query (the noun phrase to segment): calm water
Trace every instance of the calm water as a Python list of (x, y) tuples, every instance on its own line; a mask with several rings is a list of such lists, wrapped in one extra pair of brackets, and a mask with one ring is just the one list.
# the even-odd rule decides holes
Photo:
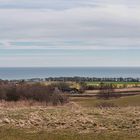
[(72, 76), (95, 77), (132, 77), (136, 78), (136, 77), (140, 78), (140, 67), (105, 67), (101, 67), (83, 68), (84, 67), (76, 68), (73, 67), (69, 68), (0, 68), (0, 79), (21, 79), (38, 78), (55, 77), (64, 76), (68, 77)]

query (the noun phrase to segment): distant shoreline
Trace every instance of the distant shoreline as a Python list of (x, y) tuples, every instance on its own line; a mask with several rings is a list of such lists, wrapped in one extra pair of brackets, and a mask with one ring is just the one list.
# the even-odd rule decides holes
[[(40, 78), (33, 78), (23, 79), (19, 79), (7, 80), (8, 81), (14, 81), (12, 82), (16, 81), (14, 82), (18, 81), (17, 82), (21, 81), (30, 82), (103, 82), (118, 83), (116, 82), (120, 83), (125, 83), (125, 82), (129, 83), (127, 82), (131, 83), (140, 82), (140, 78), (127, 77), (127, 78), (120, 77), (118, 78), (114, 77), (110, 78), (109, 76), (109, 78), (105, 77), (101, 78), (97, 77), (83, 77), (75, 76), (73, 77), (56, 77)], [(7, 81), (3, 79), (2, 79), (0, 79), (2, 81)]]
[(55, 78), (56, 77), (87, 77), (92, 78), (90, 77), (108, 78), (118, 78), (122, 77), (125, 78), (129, 78), (131, 77), (137, 79), (135, 78), (140, 78), (140, 67), (1, 67), (0, 70), (0, 79), (9, 80), (11, 80), (18, 79), (16, 80), (25, 79), (41, 78), (42, 79), (51, 77)]

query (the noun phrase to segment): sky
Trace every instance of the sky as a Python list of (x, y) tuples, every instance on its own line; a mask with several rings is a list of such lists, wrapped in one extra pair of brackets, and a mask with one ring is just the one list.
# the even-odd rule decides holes
[(140, 66), (140, 0), (0, 0), (0, 67), (73, 67), (84, 67), (107, 66)]

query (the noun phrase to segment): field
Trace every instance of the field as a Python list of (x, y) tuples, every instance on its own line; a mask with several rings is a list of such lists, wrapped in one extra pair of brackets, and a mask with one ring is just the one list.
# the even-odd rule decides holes
[[(104, 82), (106, 83), (119, 84), (127, 84), (125, 85), (134, 84), (140, 84), (140, 82)], [(89, 85), (100, 84), (102, 82), (85, 82)]]
[[(118, 88), (131, 87), (139, 87), (140, 86), (140, 82), (103, 82), (105, 83), (109, 83), (114, 85), (114, 86)], [(87, 85), (97, 86), (102, 82), (86, 82)]]
[[(95, 97), (89, 98), (71, 97), (69, 103), (63, 106), (47, 106), (47, 107), (42, 104), (30, 104), (23, 102), (10, 102), (12, 103), (2, 102), (0, 104), (0, 139), (3, 140), (86, 140), (113, 140), (111, 139), (118, 140), (139, 140), (140, 138), (140, 95), (132, 96), (119, 98), (115, 99), (105, 100), (96, 99)], [(104, 103), (113, 104), (115, 107), (98, 107)]]
[(99, 99), (99, 100), (94, 97), (90, 98), (92, 97), (86, 97), (88, 98), (84, 97), (72, 97), (71, 100), (77, 103), (83, 107), (88, 107), (93, 108), (91, 107), (96, 107), (96, 105), (106, 102), (107, 103), (112, 103), (116, 106), (121, 107), (126, 107), (131, 106), (129, 107), (136, 106), (140, 106), (140, 95), (136, 95), (134, 96), (128, 96), (119, 98), (115, 98), (108, 100)]

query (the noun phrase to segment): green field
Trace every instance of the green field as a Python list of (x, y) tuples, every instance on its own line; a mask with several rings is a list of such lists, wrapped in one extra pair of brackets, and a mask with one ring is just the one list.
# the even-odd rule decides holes
[[(118, 84), (123, 84), (130, 85), (134, 84), (133, 85), (137, 84), (140, 85), (140, 82), (102, 82), (104, 83)], [(101, 82), (86, 82), (87, 85), (97, 85), (101, 83)]]
[[(102, 83), (107, 83), (112, 84), (114, 88), (121, 88), (134, 87), (140, 87), (140, 82), (104, 82)], [(85, 83), (89, 86), (99, 86), (101, 82), (87, 82)]]

